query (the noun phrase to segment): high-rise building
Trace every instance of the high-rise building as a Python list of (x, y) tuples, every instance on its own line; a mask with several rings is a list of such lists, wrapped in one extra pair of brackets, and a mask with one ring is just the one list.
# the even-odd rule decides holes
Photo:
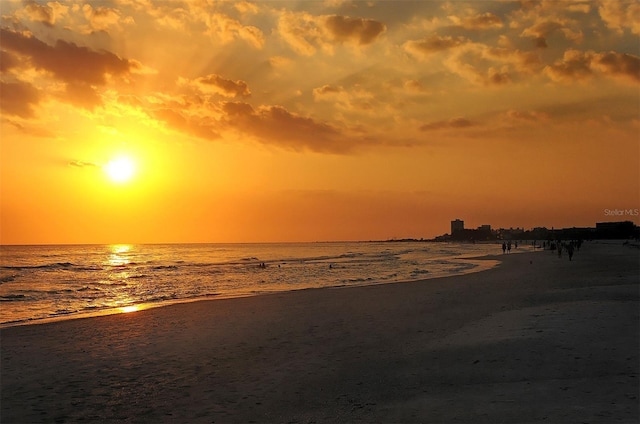
[(454, 219), (456, 220), (451, 221), (451, 235), (454, 236), (464, 231), (464, 221), (463, 221), (459, 219)]

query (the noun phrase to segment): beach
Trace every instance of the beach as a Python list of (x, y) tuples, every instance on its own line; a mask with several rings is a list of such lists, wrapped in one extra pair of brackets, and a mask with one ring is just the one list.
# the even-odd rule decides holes
[(146, 422), (232, 423), (409, 422), (438, 423), (635, 423), (639, 421), (640, 318), (639, 313), (640, 249), (617, 242), (603, 243), (589, 242), (570, 260), (545, 251), (488, 257), (502, 262), (496, 268), (471, 274), (420, 281), (345, 288), (311, 289), (248, 297), (186, 303), (123, 314), (5, 328), (1, 330), (1, 423)]

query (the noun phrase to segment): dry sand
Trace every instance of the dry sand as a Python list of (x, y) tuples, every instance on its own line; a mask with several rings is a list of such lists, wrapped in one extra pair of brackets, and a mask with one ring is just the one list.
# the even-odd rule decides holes
[(639, 423), (639, 250), (619, 243), (608, 245), (587, 243), (571, 262), (546, 252), (499, 256), (505, 261), (495, 269), (468, 275), (417, 282), (342, 289), (318, 289), (237, 299), (225, 299), (183, 304), (125, 314), (3, 329), (1, 333), (1, 423), (124, 422), (140, 423), (313, 422), (534, 423)]

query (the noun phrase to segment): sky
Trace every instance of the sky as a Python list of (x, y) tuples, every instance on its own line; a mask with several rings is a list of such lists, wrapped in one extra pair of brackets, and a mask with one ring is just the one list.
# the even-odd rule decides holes
[(632, 220), (638, 225), (640, 202), (640, 6), (637, 1), (299, 1), (169, 1), (139, 0), (83, 1), (0, 1), (0, 240), (1, 244), (84, 243), (273, 242), (429, 238), (449, 232), (451, 219), (464, 219), (467, 229), (490, 223), (493, 228), (594, 226), (596, 222)]

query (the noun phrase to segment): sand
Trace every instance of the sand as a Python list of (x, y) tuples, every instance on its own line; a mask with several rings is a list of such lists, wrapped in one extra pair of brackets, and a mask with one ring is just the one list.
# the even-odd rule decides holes
[(1, 331), (1, 423), (121, 422), (142, 423), (173, 422), (177, 423), (278, 422), (286, 423), (399, 422), (446, 423), (639, 423), (640, 316), (639, 311), (640, 250), (620, 243), (608, 244), (586, 243), (571, 262), (548, 252), (500, 255), (501, 265), (491, 270), (456, 277), (356, 288), (318, 289), (234, 299), (224, 299), (175, 305), (125, 314), (8, 328)]

